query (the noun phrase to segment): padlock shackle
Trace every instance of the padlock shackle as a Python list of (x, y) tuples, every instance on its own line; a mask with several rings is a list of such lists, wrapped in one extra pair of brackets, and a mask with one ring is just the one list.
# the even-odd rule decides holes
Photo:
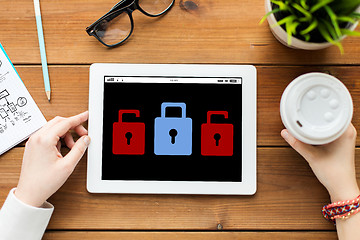
[(207, 123), (210, 123), (211, 121), (211, 116), (214, 115), (223, 115), (226, 120), (228, 117), (228, 112), (226, 111), (208, 111), (207, 114)]
[(119, 110), (119, 122), (122, 122), (122, 118), (123, 114), (135, 114), (137, 118), (138, 117), (140, 116), (140, 111), (138, 110)]
[(166, 116), (166, 108), (169, 107), (178, 107), (182, 109), (182, 117), (180, 118), (186, 118), (186, 104), (181, 102), (163, 102), (161, 105), (161, 118), (165, 118)]

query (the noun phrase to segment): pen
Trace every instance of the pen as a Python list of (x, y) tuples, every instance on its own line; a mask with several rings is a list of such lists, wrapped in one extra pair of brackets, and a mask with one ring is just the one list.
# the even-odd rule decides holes
[(38, 36), (40, 51), (41, 59), (43, 74), (45, 90), (48, 101), (50, 101), (51, 90), (50, 85), (47, 62), (46, 55), (44, 38), (43, 31), (41, 16), (40, 5), (39, 0), (34, 0), (35, 15), (36, 19), (37, 28)]

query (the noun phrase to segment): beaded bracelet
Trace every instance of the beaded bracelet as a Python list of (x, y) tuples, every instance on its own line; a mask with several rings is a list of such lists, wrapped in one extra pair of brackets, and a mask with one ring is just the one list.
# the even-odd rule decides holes
[(356, 213), (360, 212), (360, 194), (358, 197), (353, 200), (340, 201), (326, 205), (323, 207), (322, 212), (323, 216), (328, 220), (333, 222), (335, 225), (335, 220), (339, 218), (344, 219), (346, 219), (352, 215), (356, 214)]

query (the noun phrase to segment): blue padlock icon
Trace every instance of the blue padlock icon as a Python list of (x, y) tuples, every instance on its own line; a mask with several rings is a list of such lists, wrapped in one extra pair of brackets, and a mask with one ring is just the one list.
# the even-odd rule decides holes
[[(186, 117), (186, 103), (166, 102), (161, 103), (161, 117), (155, 118), (154, 135), (154, 153), (157, 155), (192, 155), (192, 119)], [(177, 107), (181, 108), (182, 112), (182, 117), (166, 117), (166, 107)]]

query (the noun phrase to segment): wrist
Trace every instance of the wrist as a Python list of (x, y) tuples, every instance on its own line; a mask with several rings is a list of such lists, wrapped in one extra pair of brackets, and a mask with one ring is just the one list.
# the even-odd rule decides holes
[(46, 202), (32, 197), (34, 195), (32, 194), (28, 194), (24, 192), (20, 189), (17, 188), (14, 192), (15, 197), (22, 202), (28, 205), (33, 207), (40, 208)]
[(354, 199), (360, 195), (360, 191), (358, 186), (357, 185), (352, 187), (347, 188), (343, 188), (336, 191), (329, 191), (330, 197), (331, 197), (331, 201), (334, 202), (342, 201)]

